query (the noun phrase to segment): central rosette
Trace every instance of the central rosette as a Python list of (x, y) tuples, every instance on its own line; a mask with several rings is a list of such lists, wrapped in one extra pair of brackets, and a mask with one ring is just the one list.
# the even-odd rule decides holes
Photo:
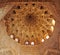
[(32, 13), (33, 14), (28, 14), (26, 15), (24, 20), (25, 24), (25, 25), (30, 26), (32, 26), (36, 24), (37, 22), (37, 16)]

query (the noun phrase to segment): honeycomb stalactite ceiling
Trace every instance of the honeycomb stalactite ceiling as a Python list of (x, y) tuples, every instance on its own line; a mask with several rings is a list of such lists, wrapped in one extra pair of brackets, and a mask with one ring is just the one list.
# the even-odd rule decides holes
[(52, 12), (50, 12), (48, 8), (43, 4), (33, 3), (32, 2), (30, 3), (26, 2), (28, 3), (23, 2), (25, 3), (18, 3), (14, 4), (14, 6), (7, 14), (4, 18), (6, 27), (6, 30), (9, 36), (10, 37), (17, 41), (19, 43), (23, 45), (25, 44), (28, 45), (37, 45), (41, 43), (42, 42), (44, 42), (44, 40), (49, 39), (47, 38), (51, 37), (52, 34), (54, 29), (55, 24), (55, 20), (54, 20)]

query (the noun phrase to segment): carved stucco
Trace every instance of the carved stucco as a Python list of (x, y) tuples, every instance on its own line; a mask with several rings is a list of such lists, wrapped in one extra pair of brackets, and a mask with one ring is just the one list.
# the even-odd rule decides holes
[[(9, 50), (13, 53), (11, 54), (16, 53), (13, 55), (17, 54), (15, 55), (60, 55), (60, 24), (59, 17), (60, 19), (59, 14), (59, 7), (57, 7), (56, 10), (57, 13), (54, 15), (58, 15), (56, 17), (57, 22), (56, 20), (56, 24), (54, 32), (51, 38), (47, 40), (43, 43), (38, 46), (33, 46), (35, 47), (31, 46), (22, 46), (16, 42), (12, 39), (8, 37), (6, 31), (5, 30), (6, 28), (4, 26), (4, 22), (1, 22), (0, 20), (0, 53), (3, 49), (7, 49), (5, 48), (9, 49), (11, 49)], [(2, 8), (1, 7), (0, 12), (1, 16), (0, 14), (0, 19), (2, 19), (5, 15), (7, 12), (6, 13), (7, 9), (9, 11), (10, 6), (9, 8), (10, 4), (9, 7), (8, 5), (6, 9)], [(55, 3), (56, 3), (56, 2), (55, 1)], [(57, 1), (57, 3), (58, 3), (58, 2)], [(57, 5), (56, 4), (56, 6), (57, 6)], [(1, 49), (2, 49), (2, 50), (1, 51)], [(3, 54), (2, 53), (2, 55), (3, 55)]]

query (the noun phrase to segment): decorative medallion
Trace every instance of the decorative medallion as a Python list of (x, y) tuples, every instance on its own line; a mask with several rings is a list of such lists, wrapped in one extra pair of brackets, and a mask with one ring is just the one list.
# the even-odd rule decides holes
[(4, 19), (5, 20), (6, 30), (8, 35), (19, 43), (23, 45), (25, 44), (26, 45), (37, 45), (43, 42), (51, 36), (53, 32), (55, 24), (55, 20), (54, 20), (52, 12), (50, 11), (49, 10), (44, 4), (39, 4), (41, 3), (37, 4), (39, 3), (31, 3), (33, 2), (30, 3), (26, 2), (28, 3), (23, 2), (25, 3), (14, 3), (14, 7), (8, 12)]

